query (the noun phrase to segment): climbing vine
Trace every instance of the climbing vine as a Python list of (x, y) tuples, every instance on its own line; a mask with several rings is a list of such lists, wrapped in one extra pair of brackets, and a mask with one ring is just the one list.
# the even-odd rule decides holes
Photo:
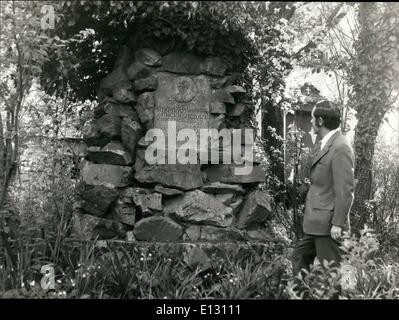
[(355, 151), (356, 155), (355, 174), (356, 181), (354, 209), (356, 215), (355, 228), (359, 229), (367, 222), (368, 216), (365, 202), (373, 197), (372, 192), (372, 169), (375, 144), (379, 129), (387, 112), (393, 107), (398, 95), (396, 81), (399, 69), (398, 62), (397, 42), (399, 38), (399, 6), (394, 3), (359, 3), (358, 18), (360, 29), (359, 36), (355, 44), (356, 53), (351, 66), (350, 79), (351, 87), (350, 104), (357, 112), (356, 116), (358, 120), (355, 130)]

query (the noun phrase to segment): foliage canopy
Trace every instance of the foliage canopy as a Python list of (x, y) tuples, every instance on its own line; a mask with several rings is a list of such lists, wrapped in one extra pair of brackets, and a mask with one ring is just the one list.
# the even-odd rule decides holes
[[(55, 30), (47, 30), (50, 34), (59, 37), (60, 41), (68, 41), (65, 52), (65, 59), (60, 59), (52, 52), (50, 61), (44, 65), (41, 81), (47, 88), (51, 82), (48, 93), (62, 95), (64, 86), (68, 84), (71, 88), (76, 99), (83, 100), (87, 99), (94, 100), (94, 90), (98, 83), (112, 68), (121, 46), (126, 44), (133, 49), (147, 46), (186, 50), (200, 56), (209, 56), (216, 55), (225, 58), (230, 66), (230, 70), (243, 71), (261, 52), (261, 47), (270, 46), (277, 47), (279, 34), (277, 27), (272, 33), (269, 26), (275, 26), (279, 19), (290, 14), (293, 6), (289, 3), (275, 3), (271, 4), (248, 2), (157, 1), (153, 2), (137, 1), (62, 1), (54, 4), (56, 17)], [(256, 34), (263, 33), (263, 43), (259, 43)], [(254, 18), (256, 12), (263, 18)], [(57, 75), (53, 70), (58, 70)], [(278, 52), (270, 52), (274, 55)]]

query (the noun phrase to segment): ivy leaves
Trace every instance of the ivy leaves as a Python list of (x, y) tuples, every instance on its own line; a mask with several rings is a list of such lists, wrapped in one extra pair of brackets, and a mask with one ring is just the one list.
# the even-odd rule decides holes
[(399, 19), (396, 17), (399, 12), (399, 6), (396, 4), (389, 4), (387, 3), (379, 6), (375, 5), (360, 5), (359, 14), (359, 19), (362, 27), (359, 39), (355, 44), (356, 52), (356, 57), (353, 61), (350, 80), (353, 86), (352, 101), (353, 106), (359, 113), (368, 110), (364, 107), (371, 104), (378, 104), (384, 114), (392, 105), (391, 96), (395, 90), (399, 89), (396, 84), (396, 80), (399, 75), (397, 41), (399, 34)]
[[(76, 98), (82, 100), (94, 98), (94, 89), (98, 81), (110, 71), (118, 49), (121, 45), (128, 42), (133, 33), (139, 31), (139, 46), (145, 46), (157, 45), (162, 41), (176, 44), (175, 49), (188, 50), (200, 56), (218, 55), (230, 61), (232, 69), (243, 70), (248, 62), (249, 57), (253, 56), (255, 44), (248, 36), (245, 24), (239, 24), (234, 17), (240, 14), (236, 9), (237, 3), (177, 1), (138, 2), (102, 1), (98, 2), (88, 1), (62, 1), (59, 5), (58, 12), (61, 17), (55, 31), (62, 40), (70, 42), (64, 54), (73, 62), (68, 65), (76, 65), (77, 60), (81, 62), (77, 69), (67, 73), (67, 80), (74, 90)], [(53, 78), (54, 65), (59, 65), (56, 57), (52, 56), (41, 78), (49, 79)], [(84, 38), (80, 37), (80, 41), (74, 43), (72, 39), (78, 37), (82, 31), (89, 28), (95, 31), (92, 36)], [(58, 80), (54, 93), (63, 93), (62, 83)], [(99, 43), (95, 47), (92, 43)]]
[[(129, 2), (113, 1), (47, 1), (30, 3), (28, 8), (21, 8), (38, 27), (41, 17), (40, 9), (44, 4), (53, 6), (56, 17), (55, 30), (40, 31), (36, 28), (29, 41), (24, 41), (31, 47), (22, 49), (28, 66), (35, 77), (40, 77), (41, 82), (49, 94), (63, 95), (67, 84), (72, 88), (74, 99), (78, 100), (95, 99), (94, 92), (99, 80), (111, 70), (120, 46), (128, 42), (133, 33), (139, 30), (141, 34), (138, 38), (141, 46), (165, 42), (175, 49), (188, 50), (199, 56), (220, 56), (229, 62), (231, 70), (242, 72), (250, 64), (252, 76), (261, 81), (271, 82), (269, 78), (274, 78), (273, 85), (265, 94), (271, 96), (275, 87), (277, 94), (282, 94), (281, 78), (284, 72), (290, 68), (290, 60), (282, 44), (290, 40), (284, 32), (284, 18), (290, 11), (290, 4), (247, 2), (158, 1), (154, 2), (140, 1)], [(12, 56), (12, 48), (4, 53)], [(27, 29), (32, 30), (31, 25)]]

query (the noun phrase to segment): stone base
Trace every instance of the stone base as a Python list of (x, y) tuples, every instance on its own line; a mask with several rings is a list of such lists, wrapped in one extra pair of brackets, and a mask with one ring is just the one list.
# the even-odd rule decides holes
[[(92, 124), (84, 135), (88, 146), (80, 175), (86, 186), (78, 192), (79, 200), (75, 208), (87, 216), (76, 216), (76, 231), (80, 239), (134, 239), (138, 241), (159, 241), (179, 243), (185, 241), (221, 243), (225, 241), (238, 242), (268, 242), (272, 236), (264, 228), (272, 216), (271, 199), (267, 192), (255, 191), (265, 179), (265, 171), (247, 150), (254, 150), (254, 137), (248, 135), (251, 124), (248, 107), (245, 101), (246, 90), (239, 84), (239, 75), (232, 71), (228, 62), (217, 56), (199, 57), (184, 51), (159, 52), (154, 48), (142, 48), (132, 52), (124, 45), (114, 68), (101, 82), (99, 93), (99, 103), (95, 110)], [(193, 135), (201, 140), (204, 136), (200, 129), (223, 129), (228, 129), (219, 133), (218, 144), (189, 148), (190, 152), (178, 153), (179, 160), (176, 164), (174, 150), (182, 146), (181, 129), (194, 129)], [(150, 129), (163, 130), (163, 135), (154, 134)], [(202, 156), (204, 150), (208, 150), (207, 158)]]

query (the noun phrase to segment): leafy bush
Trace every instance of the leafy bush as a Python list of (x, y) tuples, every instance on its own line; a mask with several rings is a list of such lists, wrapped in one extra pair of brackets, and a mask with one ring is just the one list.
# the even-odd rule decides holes
[(198, 266), (190, 266), (184, 258), (178, 245), (148, 246), (127, 245), (122, 243), (97, 241), (83, 243), (75, 241), (65, 241), (60, 248), (58, 263), (54, 265), (56, 283), (55, 290), (45, 291), (40, 289), (40, 281), (42, 276), (39, 272), (41, 265), (53, 262), (55, 257), (47, 250), (48, 245), (40, 242), (25, 246), (20, 253), (26, 258), (18, 260), (18, 269), (12, 269), (2, 264), (0, 275), (0, 283), (3, 293), (0, 297), (39, 298), (50, 297), (85, 298), (160, 299), (165, 298), (188, 299), (209, 298), (229, 298), (233, 299), (262, 298), (274, 299), (283, 297), (284, 287), (288, 277), (287, 273), (289, 262), (276, 245), (270, 245), (263, 253), (252, 249), (239, 250), (229, 249), (224, 253), (210, 254), (210, 265), (203, 270)]
[(368, 223), (377, 233), (381, 244), (381, 248), (384, 252), (388, 252), (397, 256), (399, 252), (393, 252), (395, 248), (398, 248), (399, 240), (399, 231), (398, 227), (399, 217), (399, 199), (397, 196), (397, 191), (399, 188), (399, 167), (397, 160), (399, 153), (396, 140), (385, 141), (380, 137), (376, 147), (374, 158), (373, 174), (374, 192), (374, 198), (366, 202), (366, 207), (369, 219)]
[(339, 267), (333, 267), (325, 261), (323, 264), (318, 263), (311, 266), (310, 272), (305, 272), (304, 276), (300, 275), (294, 280), (290, 280), (286, 288), (286, 293), (290, 299), (332, 299), (336, 298), (343, 299), (395, 299), (399, 298), (399, 263), (385, 257), (385, 261), (378, 256), (379, 252), (379, 243), (375, 234), (369, 229), (363, 229), (360, 238), (347, 236), (343, 242), (341, 248), (344, 252), (342, 261)]

